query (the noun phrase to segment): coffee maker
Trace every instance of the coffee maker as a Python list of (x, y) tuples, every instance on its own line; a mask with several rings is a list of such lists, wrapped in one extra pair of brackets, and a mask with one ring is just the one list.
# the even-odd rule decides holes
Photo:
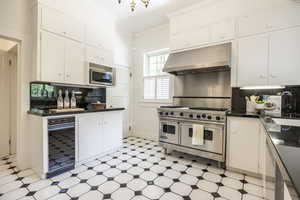
[(264, 96), (265, 104), (265, 114), (270, 116), (277, 117), (294, 117), (296, 112), (296, 97), (289, 91), (285, 91), (278, 95), (268, 95)]
[(294, 95), (289, 91), (284, 91), (286, 92), (283, 92), (281, 96), (282, 96), (282, 116), (285, 117), (292, 117), (296, 112), (296, 96)]

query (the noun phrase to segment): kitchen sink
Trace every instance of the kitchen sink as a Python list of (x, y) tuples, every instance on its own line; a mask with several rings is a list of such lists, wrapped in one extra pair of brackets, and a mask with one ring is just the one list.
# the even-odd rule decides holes
[(275, 123), (279, 125), (294, 126), (300, 127), (300, 120), (292, 119), (288, 119), (276, 118), (272, 118), (272, 119)]

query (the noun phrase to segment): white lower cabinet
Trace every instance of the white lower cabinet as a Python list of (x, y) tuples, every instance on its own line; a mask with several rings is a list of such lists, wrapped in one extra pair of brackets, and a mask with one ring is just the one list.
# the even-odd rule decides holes
[(120, 147), (122, 143), (122, 129), (123, 131), (122, 125), (123, 121), (122, 120), (122, 116), (121, 114), (109, 113), (105, 113), (105, 117), (103, 119), (103, 139), (104, 143), (103, 144), (103, 148), (104, 152)]
[(78, 161), (81, 162), (102, 154), (106, 152), (110, 151), (119, 147), (122, 145), (122, 139), (123, 131), (122, 118), (123, 114), (119, 111), (110, 111), (108, 112), (97, 113), (83, 114), (77, 116), (78, 130)]
[(102, 131), (101, 127), (102, 123), (102, 116), (98, 114), (90, 114), (86, 115), (83, 115), (78, 117), (78, 161), (82, 161), (95, 156), (99, 154), (103, 151), (102, 144)]
[(252, 173), (253, 174), (261, 174), (260, 157), (261, 156), (260, 151), (261, 142), (260, 131), (260, 123), (259, 119), (249, 118), (232, 117), (228, 117), (227, 126), (227, 166), (229, 169)]

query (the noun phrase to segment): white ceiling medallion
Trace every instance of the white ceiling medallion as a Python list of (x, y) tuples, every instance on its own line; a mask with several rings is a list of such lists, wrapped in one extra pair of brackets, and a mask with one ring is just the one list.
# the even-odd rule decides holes
[[(136, 2), (135, 1), (137, 0), (131, 0), (130, 5), (131, 11), (134, 11), (136, 7)], [(150, 2), (150, 0), (141, 0), (141, 1), (145, 6), (147, 8)], [(118, 3), (121, 4), (122, 2), (122, 0), (118, 0)]]

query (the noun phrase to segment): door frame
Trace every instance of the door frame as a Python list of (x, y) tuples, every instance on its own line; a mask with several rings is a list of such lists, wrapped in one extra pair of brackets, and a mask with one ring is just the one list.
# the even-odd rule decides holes
[[(5, 59), (4, 63), (7, 64), (13, 60), (13, 67), (15, 67), (17, 68), (17, 62), (18, 56), (13, 54), (9, 52), (7, 52), (0, 50), (0, 55), (4, 56), (4, 60)], [(13, 105), (9, 105), (9, 139), (8, 144), (9, 142), (8, 153), (7, 155), (1, 155), (3, 156), (12, 155), (12, 134), (11, 130), (12, 125), (11, 124), (12, 120), (11, 115), (12, 112), (11, 107)], [(15, 114), (15, 119), (17, 122), (17, 108), (14, 114)], [(15, 139), (17, 142), (17, 136), (16, 134)], [(0, 37), (0, 39), (7, 39), (5, 38), (4, 38)], [(11, 98), (11, 94), (9, 94), (9, 98)], [(17, 47), (18, 50), (18, 43), (16, 43)], [(11, 78), (10, 76), (9, 81), (11, 81), (10, 78)], [(16, 86), (17, 88), (17, 84), (16, 82)], [(18, 71), (15, 72), (18, 73)], [(11, 101), (11, 100), (12, 99), (8, 100)], [(15, 69), (17, 70), (19, 69)], [(9, 84), (11, 84), (10, 82)], [(17, 146), (16, 144), (15, 146)], [(14, 150), (16, 151), (16, 149)], [(14, 153), (16, 154), (16, 152)], [(17, 92), (17, 89), (16, 90)]]
[[(17, 56), (16, 60), (17, 64), (16, 66), (17, 70), (17, 89), (16, 87), (17, 94), (19, 98), (17, 98), (16, 119), (16, 160), (18, 168), (19, 166), (19, 160), (21, 160), (20, 157), (19, 153), (21, 149), (20, 148), (21, 144), (20, 143), (21, 132), (22, 114), (21, 109), (22, 111), (21, 99), (23, 99), (22, 94), (22, 86), (21, 88), (22, 83), (21, 79), (22, 75), (22, 64), (21, 60), (22, 53), (21, 55), (22, 42), (25, 39), (22, 37), (14, 37), (6, 36), (9, 34), (4, 34), (0, 33), (0, 38), (16, 42), (17, 44)], [(9, 153), (11, 153), (11, 147), (9, 147)], [(21, 164), (20, 164), (21, 166), (23, 165)], [(10, 34), (13, 35), (15, 34)]]

